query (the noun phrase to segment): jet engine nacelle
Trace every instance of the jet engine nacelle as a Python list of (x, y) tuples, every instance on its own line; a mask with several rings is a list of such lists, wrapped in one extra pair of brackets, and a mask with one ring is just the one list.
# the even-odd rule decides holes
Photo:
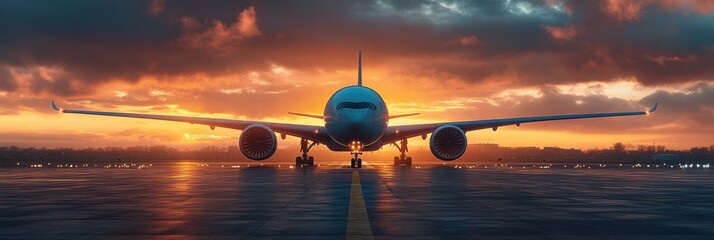
[(465, 152), (467, 145), (467, 139), (463, 130), (453, 125), (447, 125), (449, 124), (438, 127), (433, 133), (430, 138), (430, 149), (433, 155), (439, 159), (445, 161), (452, 161), (462, 156)]
[(239, 147), (242, 153), (248, 158), (254, 160), (264, 160), (272, 156), (275, 152), (277, 148), (277, 139), (273, 130), (262, 124), (252, 124), (245, 128), (242, 132), (239, 139)]

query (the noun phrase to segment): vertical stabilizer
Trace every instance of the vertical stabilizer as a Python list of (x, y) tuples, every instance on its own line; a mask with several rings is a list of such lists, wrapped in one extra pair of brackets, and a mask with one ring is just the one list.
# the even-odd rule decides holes
[(361, 54), (361, 50), (359, 50), (358, 61), (358, 86), (362, 86), (362, 73)]

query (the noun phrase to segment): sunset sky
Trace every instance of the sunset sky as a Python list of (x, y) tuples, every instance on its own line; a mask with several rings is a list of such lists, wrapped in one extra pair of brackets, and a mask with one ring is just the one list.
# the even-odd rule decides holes
[[(533, 123), (468, 133), (469, 143), (496, 143), (507, 146), (552, 146), (582, 148), (608, 148), (615, 142), (664, 145), (673, 149), (714, 145), (714, 1), (703, 0), (575, 1), (546, 0), (526, 1), (387, 1), (22, 1), (0, 1), (0, 125), (0, 146), (81, 147), (164, 145), (180, 148), (236, 145), (240, 131), (180, 123), (57, 113), (50, 108), (51, 99), (64, 108), (131, 112), (299, 123), (321, 125), (321, 120), (288, 115), (287, 111), (321, 114), (331, 93), (345, 86), (357, 84), (357, 50), (362, 49), (364, 85), (377, 90), (387, 103), (391, 114), (418, 113), (422, 115), (390, 121), (390, 125), (542, 115), (618, 111), (642, 111), (659, 102), (657, 113), (646, 116)], [(278, 142), (280, 148), (298, 145), (298, 138)], [(427, 141), (416, 139), (411, 144), (426, 145)]]

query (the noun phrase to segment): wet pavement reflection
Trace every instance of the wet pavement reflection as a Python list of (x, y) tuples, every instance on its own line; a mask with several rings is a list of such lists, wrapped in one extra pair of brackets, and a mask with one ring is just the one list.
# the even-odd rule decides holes
[[(141, 167), (104, 167), (68, 168), (0, 167), (0, 239), (75, 238), (133, 238), (140, 239), (160, 237), (181, 238), (268, 238), (327, 239), (344, 238), (347, 229), (353, 170), (346, 166), (322, 166), (310, 168), (292, 168), (285, 165), (270, 164), (249, 166), (226, 163), (201, 163), (182, 161)], [(542, 165), (451, 165), (399, 167), (387, 166), (368, 166), (359, 170), (359, 180), (372, 234), (376, 238), (466, 238), (479, 237), (518, 239), (544, 238), (553, 239), (592, 238), (706, 238), (714, 236), (714, 176), (708, 168), (691, 168), (679, 166), (583, 165), (585, 167)]]

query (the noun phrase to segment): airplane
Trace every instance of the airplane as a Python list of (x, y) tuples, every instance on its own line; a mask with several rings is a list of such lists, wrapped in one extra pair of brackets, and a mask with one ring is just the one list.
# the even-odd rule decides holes
[(424, 140), (431, 134), (429, 142), (431, 154), (443, 161), (450, 161), (458, 159), (464, 154), (467, 147), (466, 132), (490, 128), (494, 131), (503, 126), (514, 125), (519, 126), (524, 123), (559, 120), (639, 115), (648, 115), (656, 110), (657, 104), (647, 111), (619, 112), (560, 115), (445, 122), (396, 126), (389, 126), (389, 120), (396, 118), (417, 115), (418, 113), (390, 115), (384, 100), (376, 91), (362, 84), (362, 54), (359, 50), (357, 84), (339, 89), (328, 99), (323, 115), (319, 115), (289, 112), (289, 114), (320, 119), (324, 119), (324, 126), (316, 126), (271, 122), (161, 115), (61, 109), (52, 100), (52, 108), (61, 113), (84, 114), (162, 120), (207, 125), (213, 130), (218, 127), (241, 130), (238, 143), (240, 151), (249, 159), (259, 161), (269, 159), (277, 150), (276, 131), (283, 140), (288, 135), (301, 138), (300, 147), (301, 156), (296, 157), (296, 166), (314, 166), (314, 157), (307, 154), (316, 145), (321, 144), (333, 151), (351, 152), (351, 168), (362, 168), (362, 160), (359, 156), (366, 151), (376, 151), (387, 145), (394, 145), (400, 152), (399, 156), (394, 157), (394, 165), (412, 165), (412, 158), (406, 155), (408, 151), (408, 139), (419, 136)]

